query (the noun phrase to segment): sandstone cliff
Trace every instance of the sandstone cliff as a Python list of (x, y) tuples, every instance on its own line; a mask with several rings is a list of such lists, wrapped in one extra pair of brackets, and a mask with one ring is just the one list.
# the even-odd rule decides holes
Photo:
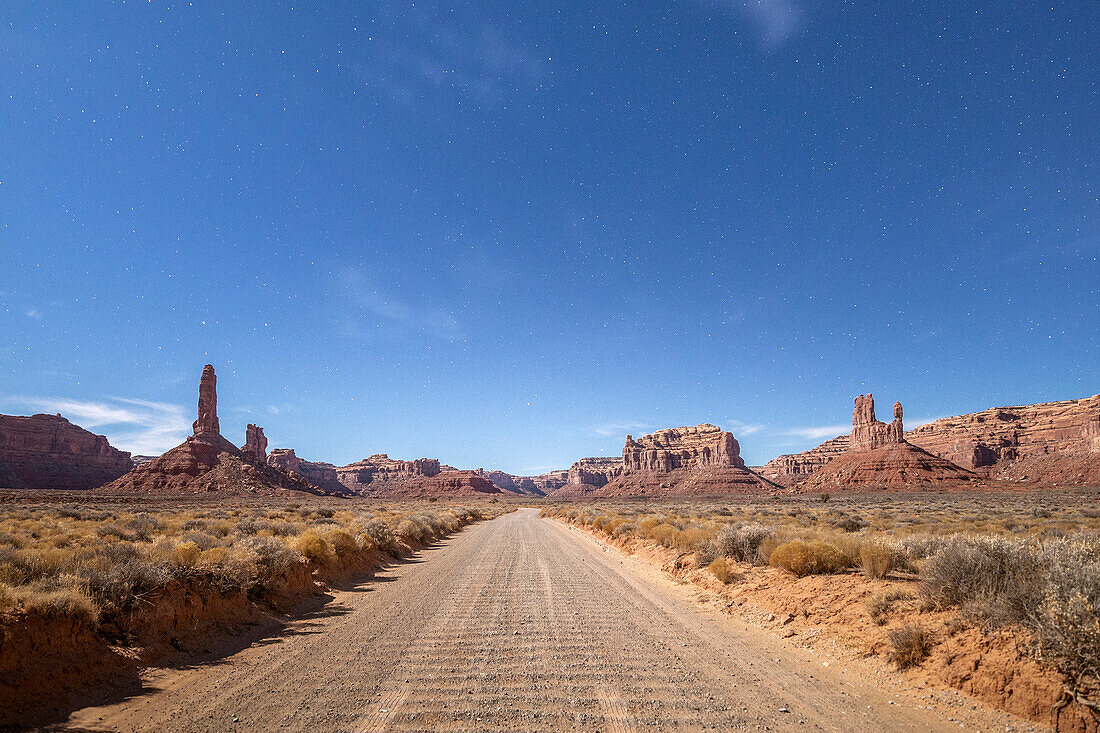
[(293, 449), (278, 449), (271, 450), (267, 457), (267, 464), (280, 469), (293, 476), (299, 476), (314, 485), (331, 492), (345, 494), (350, 493), (347, 488), (339, 482), (336, 468), (333, 464), (321, 462), (312, 462), (299, 458)]
[(288, 491), (328, 494), (299, 476), (293, 476), (266, 463), (259, 455), (266, 451), (267, 442), (260, 428), (251, 424), (246, 431), (246, 453), (221, 436), (217, 412), (216, 377), (212, 365), (205, 365), (200, 382), (198, 408), (198, 418), (193, 425), (194, 433), (182, 444), (154, 459), (135, 468), (125, 475), (99, 488), (99, 492), (119, 494), (163, 494), (202, 493), (271, 495)]
[[(1044, 484), (1100, 485), (1100, 394), (1089, 398), (997, 408), (941, 419), (904, 433), (905, 440), (929, 452), (981, 475), (1003, 480)], [(801, 480), (847, 449), (850, 436), (841, 435), (805, 452), (777, 457), (762, 468), (762, 474), (779, 483), (788, 484)]]
[(740, 455), (740, 446), (732, 434), (710, 424), (661, 430), (636, 440), (628, 435), (624, 446), (621, 473), (603, 486), (587, 495), (596, 498), (655, 497), (670, 496), (708, 496), (730, 494), (757, 494), (779, 490), (778, 486), (748, 469)]
[(104, 436), (94, 434), (71, 423), (60, 415), (37, 414), (29, 417), (0, 415), (0, 488), (31, 489), (89, 489), (122, 476), (133, 467), (130, 454), (113, 448)]
[[(915, 429), (906, 436), (909, 441), (965, 467), (995, 478), (1017, 479), (1026, 476), (1028, 480), (1044, 483), (1077, 483), (1080, 474), (1080, 483), (1100, 483), (1100, 394), (1088, 398), (1019, 406), (991, 408), (980, 412), (942, 419)], [(1071, 463), (1080, 469), (1064, 471)]]

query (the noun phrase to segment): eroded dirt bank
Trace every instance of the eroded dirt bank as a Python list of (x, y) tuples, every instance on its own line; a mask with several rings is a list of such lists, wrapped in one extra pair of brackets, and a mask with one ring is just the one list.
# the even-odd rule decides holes
[(285, 635), (258, 643), (214, 665), (148, 674), (145, 692), (117, 704), (78, 711), (68, 723), (82, 730), (215, 731), (239, 726), (249, 730), (433, 731), (438, 730), (802, 730), (867, 731), (979, 729), (1026, 730), (1032, 726), (1004, 714), (902, 690), (893, 679), (866, 680), (810, 650), (799, 648), (746, 623), (693, 602), (691, 586), (678, 585), (648, 564), (603, 547), (587, 536), (524, 510), (469, 528), (420, 555), (421, 561), (394, 566), (369, 585), (337, 593), (324, 614), (291, 625)]

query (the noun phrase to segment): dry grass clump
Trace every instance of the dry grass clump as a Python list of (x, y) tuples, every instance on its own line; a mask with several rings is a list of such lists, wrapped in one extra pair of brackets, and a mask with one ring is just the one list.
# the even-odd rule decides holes
[(859, 567), (866, 577), (874, 579), (883, 579), (890, 573), (894, 566), (894, 549), (881, 540), (877, 541), (873, 540), (862, 543), (859, 552)]
[(928, 635), (920, 625), (910, 624), (890, 632), (888, 636), (891, 647), (890, 658), (900, 670), (918, 665), (927, 655), (931, 644)]
[(728, 584), (741, 578), (740, 574), (723, 558), (717, 558), (710, 563), (707, 567), (708, 571), (724, 584)]
[(896, 602), (911, 599), (913, 594), (908, 590), (903, 588), (891, 588), (885, 591), (872, 594), (865, 603), (865, 607), (872, 621), (877, 625), (884, 625), (890, 610)]
[(180, 509), (132, 512), (68, 507), (49, 507), (5, 510), (0, 519), (0, 610), (70, 616), (95, 624), (101, 617), (125, 614), (141, 599), (173, 582), (205, 582), (224, 592), (243, 592), (256, 601), (283, 587), (288, 571), (304, 563), (326, 569), (364, 552), (383, 552), (395, 556), (482, 517), (479, 510), (443, 507), (429, 511), (396, 507), (369, 509), (288, 506), (284, 507)]
[(793, 540), (777, 546), (769, 558), (769, 565), (786, 570), (799, 577), (810, 575), (836, 573), (850, 565), (839, 548), (832, 544), (821, 540)]

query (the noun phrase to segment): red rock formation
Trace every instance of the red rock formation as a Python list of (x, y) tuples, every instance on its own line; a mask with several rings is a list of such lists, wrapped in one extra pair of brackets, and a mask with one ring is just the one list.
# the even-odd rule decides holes
[(439, 460), (424, 458), (408, 461), (390, 459), (387, 454), (374, 454), (368, 458), (336, 469), (339, 482), (350, 491), (357, 494), (374, 494), (378, 490), (387, 491), (394, 490), (414, 477), (428, 478), (438, 476), (442, 471)]
[(709, 466), (729, 466), (744, 467), (744, 463), (739, 454), (739, 445), (732, 434), (710, 424), (702, 424), (694, 427), (683, 427), (663, 430), (645, 436), (639, 441), (635, 441), (628, 434), (623, 452), (623, 472), (643, 470), (661, 472), (668, 472), (676, 469)]
[[(1018, 461), (1055, 455), (1072, 456), (1087, 464), (1089, 455), (1100, 453), (1100, 394), (1089, 398), (1017, 406), (993, 408), (979, 412), (941, 419), (915, 429), (906, 436), (909, 441), (958, 464), (995, 478), (1011, 472), (1011, 465)], [(1036, 481), (1046, 481), (1041, 472), (1030, 473)], [(1031, 460), (1038, 466), (1045, 463), (1053, 466), (1055, 462)]]
[(848, 439), (848, 450), (828, 462), (811, 476), (797, 485), (799, 491), (813, 491), (826, 489), (925, 488), (931, 486), (945, 486), (976, 481), (976, 475), (948, 461), (909, 443), (903, 438), (902, 411), (900, 402), (894, 404), (894, 419), (889, 425), (875, 419), (873, 396), (869, 394), (856, 397), (853, 415), (853, 428)]
[[(358, 495), (376, 498), (403, 499), (441, 497), (474, 497), (492, 495), (499, 495), (504, 492), (488, 479), (474, 471), (451, 470), (434, 472), (430, 474), (411, 472), (372, 472), (370, 481), (365, 484), (357, 481), (343, 484)], [(341, 473), (341, 478), (344, 482), (349, 473)], [(397, 463), (417, 463), (415, 462), (393, 462)], [(338, 473), (343, 469), (337, 469)]]
[(303, 478), (310, 483), (323, 489), (337, 493), (349, 493), (346, 487), (339, 482), (336, 468), (333, 464), (322, 462), (312, 462), (299, 458), (293, 449), (273, 449), (268, 455), (267, 460), (268, 464), (284, 471), (289, 474)]
[(130, 454), (111, 447), (106, 437), (94, 434), (71, 423), (60, 415), (37, 414), (29, 417), (0, 415), (0, 488), (33, 489), (89, 489), (123, 475), (133, 467)]
[(193, 431), (196, 436), (206, 433), (220, 434), (220, 426), (217, 414), (216, 377), (213, 365), (208, 364), (204, 366), (200, 381), (198, 404), (198, 418), (193, 424)]
[(587, 485), (597, 488), (602, 487), (621, 474), (623, 469), (623, 459), (618, 457), (593, 457), (582, 459), (574, 463), (569, 470), (567, 478), (566, 485)]
[(247, 459), (267, 463), (267, 448), (268, 442), (263, 432), (263, 428), (249, 423), (246, 428), (246, 441), (245, 445), (241, 447), (241, 452)]
[(258, 459), (258, 449), (266, 450), (266, 440), (258, 429), (248, 431), (249, 444), (254, 454), (247, 456), (220, 434), (216, 408), (216, 379), (212, 365), (204, 368), (200, 384), (198, 418), (193, 425), (195, 433), (182, 444), (154, 459), (135, 468), (124, 476), (99, 488), (99, 492), (117, 494), (167, 494), (190, 493), (250, 494), (271, 495), (287, 491), (326, 493), (299, 476), (293, 476)]
[(847, 451), (850, 437), (846, 434), (829, 440), (811, 450), (796, 454), (781, 455), (761, 467), (758, 473), (781, 485), (788, 486), (811, 475), (831, 460)]
[(899, 401), (894, 404), (894, 419), (889, 425), (876, 420), (873, 396), (869, 393), (855, 398), (855, 408), (853, 412), (853, 428), (849, 437), (849, 450), (854, 451), (872, 450), (887, 445), (903, 442), (902, 407)]
[(709, 423), (693, 427), (683, 427), (659, 431), (636, 440), (628, 435), (623, 451), (622, 471), (606, 485), (586, 495), (594, 498), (695, 496), (734, 494), (757, 494), (778, 490), (778, 486), (746, 468), (740, 456), (738, 443), (732, 434)]

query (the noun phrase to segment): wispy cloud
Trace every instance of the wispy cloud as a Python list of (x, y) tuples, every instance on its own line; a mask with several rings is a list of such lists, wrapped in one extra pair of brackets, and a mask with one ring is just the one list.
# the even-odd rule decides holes
[(406, 335), (412, 333), (450, 341), (463, 340), (465, 334), (454, 312), (427, 303), (404, 300), (372, 283), (364, 274), (357, 270), (349, 270), (338, 276), (338, 285), (341, 294), (352, 307), (352, 315), (341, 322), (340, 332), (352, 338), (365, 339), (375, 336)]
[(116, 397), (103, 401), (84, 401), (56, 398), (18, 397), (9, 401), (46, 413), (59, 413), (74, 423), (86, 429), (93, 429), (106, 435), (113, 446), (135, 454), (154, 455), (159, 454), (181, 443), (191, 433), (191, 424), (182, 406), (131, 398)]
[(747, 423), (737, 420), (731, 419), (727, 419), (723, 421), (722, 427), (736, 435), (750, 435), (764, 430), (767, 426), (762, 424), (757, 424)]
[(851, 424), (840, 424), (838, 425), (812, 426), (790, 428), (779, 432), (778, 434), (792, 436), (809, 440), (819, 440), (836, 437), (842, 434), (851, 432)]
[(800, 31), (805, 24), (806, 14), (801, 5), (795, 0), (706, 0), (708, 4), (720, 9), (734, 17), (746, 19), (756, 27), (765, 47), (772, 48), (782, 45)]
[(604, 437), (615, 436), (624, 436), (629, 433), (634, 434), (641, 433), (650, 429), (649, 425), (641, 423), (626, 421), (609, 422), (596, 425), (591, 427), (591, 432)]
[(471, 13), (456, 12), (456, 7), (435, 7), (430, 1), (423, 3), (382, 2), (380, 12), (383, 21), (364, 43), (365, 63), (352, 66), (361, 84), (388, 92), (398, 102), (411, 103), (425, 96), (446, 92), (454, 93), (469, 101), (490, 105), (500, 104), (507, 91), (521, 85), (536, 86), (546, 75), (543, 58), (530, 52), (524, 44), (501, 27)]

